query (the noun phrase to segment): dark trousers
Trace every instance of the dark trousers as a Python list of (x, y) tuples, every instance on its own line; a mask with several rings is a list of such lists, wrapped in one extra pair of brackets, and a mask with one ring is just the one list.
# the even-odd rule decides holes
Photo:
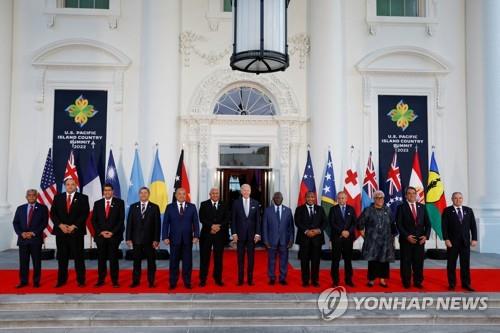
[[(219, 282), (222, 281), (223, 257), (224, 247), (225, 241), (225, 237), (219, 237), (222, 235), (207, 235), (207, 236), (200, 238), (200, 281), (206, 281), (208, 274), (210, 263), (211, 254), (213, 249), (214, 258), (213, 267), (213, 276), (214, 280)], [(223, 233), (222, 229), (219, 233)]]
[(254, 260), (255, 245), (254, 241), (249, 239), (250, 240), (240, 241), (238, 240), (237, 244), (238, 266), (238, 282), (242, 284), (244, 279), (244, 275), (245, 253), (248, 261), (247, 266), (247, 283), (253, 282)]
[(310, 280), (314, 284), (319, 283), (319, 273), (321, 253), (321, 244), (317, 245), (311, 242), (304, 243), (306, 244), (301, 244), (299, 250), (299, 257), (301, 261), (301, 268), (302, 284), (309, 284)]
[(147, 260), (147, 276), (149, 284), (154, 284), (155, 280), (156, 266), (156, 251), (151, 244), (133, 244), (133, 273), (132, 277), (133, 279), (133, 283), (140, 283), (142, 266), (142, 259), (144, 255)]
[(389, 262), (369, 261), (368, 262), (368, 271), (367, 276), (370, 281), (377, 279), (375, 278), (380, 278), (384, 279), (389, 278), (390, 273), (389, 271), (390, 267)]
[(411, 282), (411, 276), (413, 271), (413, 280), (414, 284), (421, 284), (424, 278), (423, 275), (424, 260), (425, 254), (425, 249), (424, 245), (416, 244), (411, 244), (404, 240), (400, 240), (400, 273), (402, 282), (404, 286), (410, 286)]
[(456, 267), (457, 257), (461, 258), (460, 259), (460, 274), (461, 282), (462, 286), (468, 286), (471, 284), (470, 271), (470, 248), (471, 247), (456, 243), (458, 244), (453, 243), (451, 248), (447, 248), (447, 252), (448, 256), (447, 261), (447, 267), (448, 283), (451, 287), (456, 285)]
[(339, 237), (334, 239), (332, 243), (332, 253), (331, 272), (331, 276), (333, 283), (338, 284), (339, 282), (339, 265), (341, 258), (344, 260), (344, 274), (345, 282), (352, 282), (353, 269), (352, 268), (353, 240)]
[(58, 263), (58, 283), (63, 284), (67, 282), (68, 274), (68, 265), (70, 254), (73, 256), (75, 268), (77, 276), (77, 281), (80, 285), (85, 283), (85, 273), (86, 273), (84, 257), (84, 235), (79, 236), (56, 236), (57, 255)]
[(32, 261), (33, 267), (33, 284), (40, 284), (41, 272), (41, 253), (42, 243), (30, 243), (32, 244), (20, 245), (19, 248), (19, 261), (20, 265), (19, 274), (21, 284), (27, 284), (29, 280), (29, 274), (30, 256)]
[(107, 273), (107, 261), (109, 258), (110, 273), (111, 279), (114, 284), (118, 283), (119, 273), (118, 249), (120, 242), (119, 240), (111, 238), (107, 239), (105, 238), (99, 237), (96, 241), (98, 252), (98, 281), (102, 282), (105, 280)]
[(268, 249), (268, 276), (270, 280), (275, 280), (276, 278), (275, 272), (276, 268), (276, 258), (279, 254), (279, 281), (285, 281), (287, 276), (288, 268), (288, 257), (289, 253), (288, 249), (287, 244), (281, 245), (283, 244), (277, 244), (277, 246), (273, 246)]
[(191, 284), (192, 263), (192, 242), (185, 242), (181, 240), (181, 244), (171, 244), (170, 247), (171, 252), (169, 262), (169, 278), (170, 286), (175, 287), (177, 283), (179, 275), (179, 264), (182, 256), (182, 278), (185, 286)]

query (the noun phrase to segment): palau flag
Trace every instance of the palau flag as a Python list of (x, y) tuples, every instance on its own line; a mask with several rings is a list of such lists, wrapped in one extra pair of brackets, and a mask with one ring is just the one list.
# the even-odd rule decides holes
[(113, 155), (112, 151), (110, 148), (110, 152), (107, 165), (105, 177), (105, 183), (107, 184), (111, 184), (113, 187), (114, 196), (118, 198), (121, 198), (121, 191), (119, 179), (118, 174)]
[(426, 202), (426, 209), (428, 213), (432, 228), (436, 233), (441, 240), (442, 238), (441, 215), (446, 206), (446, 200), (444, 190), (444, 186), (440, 176), (438, 167), (437, 163), (435, 159), (434, 152), (432, 152), (430, 165), (429, 169), (427, 189)]
[[(326, 215), (328, 216), (331, 208), (332, 207), (337, 204), (336, 199), (336, 192), (337, 194), (335, 182), (333, 165), (330, 151), (328, 151), (327, 163), (326, 165), (325, 174), (323, 180), (323, 185), (321, 199), (321, 205), (324, 210)], [(326, 231), (327, 234), (330, 235), (330, 226), (331, 225), (327, 224)]]
[(167, 204), (168, 200), (168, 196), (167, 189), (164, 176), (159, 158), (159, 153), (157, 148), (155, 155), (150, 185), (150, 201), (158, 205), (160, 209), (160, 213), (164, 214)]
[(139, 197), (138, 193), (141, 187), (145, 186), (141, 165), (139, 157), (138, 149), (136, 147), (134, 158), (130, 179), (129, 187), (128, 188), (127, 200), (126, 202), (128, 207), (134, 203), (139, 201)]

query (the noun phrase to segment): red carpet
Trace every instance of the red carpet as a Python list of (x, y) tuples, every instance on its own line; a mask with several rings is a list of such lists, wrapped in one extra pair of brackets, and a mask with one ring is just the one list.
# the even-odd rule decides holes
[[(254, 286), (245, 285), (240, 287), (236, 285), (237, 276), (236, 255), (235, 251), (226, 251), (224, 258), (224, 287), (217, 287), (209, 276), (206, 286), (202, 288), (198, 286), (198, 270), (193, 271), (192, 279), (193, 289), (189, 290), (184, 288), (180, 278), (178, 286), (174, 291), (168, 291), (168, 270), (162, 269), (157, 271), (156, 278), (156, 288), (151, 289), (147, 287), (146, 270), (146, 262), (143, 262), (143, 272), (140, 287), (132, 289), (128, 288), (131, 281), (131, 269), (120, 270), (120, 288), (112, 288), (108, 275), (105, 286), (97, 288), (93, 287), (97, 280), (97, 269), (87, 270), (87, 285), (84, 289), (77, 287), (75, 272), (70, 270), (68, 284), (62, 288), (54, 289), (58, 270), (52, 269), (42, 269), (42, 278), (41, 287), (36, 289), (30, 286), (20, 289), (14, 288), (18, 283), (18, 270), (1, 270), (2, 282), (0, 286), (0, 294), (23, 294), (40, 293), (51, 294), (74, 293), (221, 293), (315, 293), (330, 287), (331, 281), (329, 270), (325, 269), (320, 271), (320, 280), (321, 286), (317, 288), (311, 287), (305, 288), (301, 286), (300, 269), (295, 269), (289, 266), (287, 281), (289, 285), (283, 286), (277, 284), (273, 286), (268, 285), (267, 270), (267, 254), (263, 251), (256, 251), (256, 259), (254, 277)], [(446, 269), (425, 269), (424, 274), (425, 278), (423, 290), (412, 288), (408, 290), (403, 288), (399, 275), (399, 269), (395, 268), (391, 270), (391, 277), (388, 281), (389, 288), (383, 288), (377, 285), (372, 288), (366, 286), (366, 269), (354, 269), (354, 278), (355, 288), (346, 287), (348, 292), (447, 292), (447, 286)], [(500, 269), (471, 269), (473, 287), (479, 292), (500, 292)], [(461, 291), (460, 287), (459, 272), (457, 269), (457, 292)], [(390, 266), (398, 267), (400, 262), (395, 262)]]

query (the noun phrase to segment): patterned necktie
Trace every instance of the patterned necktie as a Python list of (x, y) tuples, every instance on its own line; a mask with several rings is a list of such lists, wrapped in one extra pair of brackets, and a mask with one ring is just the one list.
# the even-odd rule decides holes
[(108, 200), (106, 201), (105, 214), (105, 218), (107, 219), (109, 218), (110, 208), (110, 201)]
[(30, 228), (32, 220), (34, 209), (33, 205), (30, 205), (28, 214), (27, 223), (27, 227)]
[(457, 209), (458, 213), (458, 217), (461, 224), (463, 220), (463, 215), (461, 207), (458, 207)]
[(144, 214), (146, 209), (146, 207), (145, 203), (142, 203), (141, 206), (141, 214), (142, 218), (144, 218)]
[(417, 217), (416, 206), (415, 208), (415, 203), (412, 203), (410, 204), (412, 213), (415, 223), (415, 226), (418, 222)]

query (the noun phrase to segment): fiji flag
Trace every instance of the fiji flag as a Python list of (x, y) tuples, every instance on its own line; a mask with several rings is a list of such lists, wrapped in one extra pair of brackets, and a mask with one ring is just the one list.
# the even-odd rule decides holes
[(127, 207), (134, 203), (139, 201), (139, 197), (138, 193), (141, 187), (145, 186), (139, 155), (137, 148), (136, 147), (134, 158), (130, 179), (128, 190), (127, 199)]
[(110, 150), (110, 154), (108, 160), (107, 169), (106, 167), (105, 183), (110, 184), (113, 186), (114, 192), (114, 196), (118, 198), (121, 198), (121, 191), (119, 179), (113, 155), (112, 150)]
[(391, 210), (394, 219), (396, 212), (397, 208), (402, 202), (402, 187), (401, 182), (400, 171), (397, 159), (397, 152), (394, 152), (393, 158), (389, 169), (386, 182), (387, 188), (387, 192), (389, 199), (386, 204)]
[(315, 192), (315, 203), (317, 202), (316, 195), (316, 190), (314, 174), (310, 153), (309, 149), (307, 155), (307, 160), (303, 176), (301, 182), (299, 191), (298, 202), (298, 206), (304, 205), (306, 203), (305, 196), (307, 192)]
[(163, 214), (166, 208), (168, 200), (168, 196), (167, 189), (161, 165), (159, 159), (158, 149), (157, 148), (155, 156), (153, 170), (151, 178), (150, 188), (151, 192), (150, 197), (150, 201), (158, 205), (160, 209), (160, 213)]
[(364, 209), (370, 206), (373, 202), (373, 193), (378, 190), (377, 178), (376, 175), (372, 159), (372, 152), (370, 151), (369, 157), (366, 168), (365, 172), (365, 176), (363, 181), (362, 194), (362, 208)]

